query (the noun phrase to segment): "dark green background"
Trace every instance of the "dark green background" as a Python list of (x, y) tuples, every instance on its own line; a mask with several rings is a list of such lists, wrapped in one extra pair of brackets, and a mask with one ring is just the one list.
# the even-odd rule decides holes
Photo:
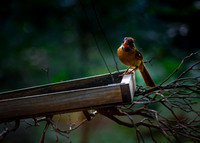
[[(66, 80), (101, 74), (108, 72), (95, 44), (94, 38), (91, 33), (92, 30), (97, 40), (103, 55), (111, 71), (116, 71), (112, 55), (100, 28), (96, 20), (94, 11), (92, 8), (92, 1), (95, 8), (101, 24), (111, 46), (120, 69), (127, 68), (119, 62), (116, 53), (117, 49), (123, 41), (123, 37), (128, 36), (134, 37), (137, 48), (142, 52), (145, 61), (153, 58), (151, 64), (147, 64), (148, 70), (157, 84), (164, 80), (178, 65), (183, 58), (191, 53), (199, 50), (200, 1), (196, 0), (125, 0), (118, 1), (114, 0), (100, 0), (96, 1), (86, 0), (82, 0), (85, 9), (90, 20), (88, 21), (79, 0), (42, 0), (38, 1), (34, 0), (8, 0), (0, 2), (0, 92), (10, 90), (49, 83), (45, 70), (49, 68), (49, 75), (50, 83)], [(123, 142), (133, 142), (135, 133), (134, 129), (123, 128), (108, 120), (102, 119), (98, 122), (105, 122), (106, 126), (91, 126), (89, 130), (98, 132), (90, 135), (90, 142)], [(43, 126), (26, 129), (22, 126), (16, 133), (9, 135), (4, 142), (38, 142), (43, 128)], [(139, 85), (145, 85), (138, 71), (135, 76)], [(54, 132), (49, 132), (47, 139), (50, 142), (55, 142)], [(75, 142), (80, 135), (79, 131), (69, 134)]]

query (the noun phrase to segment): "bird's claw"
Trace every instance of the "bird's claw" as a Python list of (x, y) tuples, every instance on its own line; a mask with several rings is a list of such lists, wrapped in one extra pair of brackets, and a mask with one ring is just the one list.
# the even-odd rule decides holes
[(133, 71), (137, 70), (135, 68), (130, 71), (128, 70), (132, 67), (131, 66), (122, 74), (122, 78), (125, 76), (123, 75), (129, 74), (133, 74)]

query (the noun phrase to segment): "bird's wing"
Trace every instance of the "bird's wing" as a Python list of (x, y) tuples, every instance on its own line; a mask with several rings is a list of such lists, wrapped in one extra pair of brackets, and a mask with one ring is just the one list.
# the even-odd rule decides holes
[(135, 53), (135, 58), (139, 60), (143, 60), (143, 56), (142, 55), (137, 49)]

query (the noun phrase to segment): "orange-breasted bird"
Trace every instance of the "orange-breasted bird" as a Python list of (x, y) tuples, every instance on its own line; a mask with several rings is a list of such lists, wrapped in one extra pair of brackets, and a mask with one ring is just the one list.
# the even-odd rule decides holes
[(124, 41), (118, 49), (117, 52), (119, 58), (121, 62), (129, 67), (123, 74), (123, 75), (129, 73), (128, 71), (132, 66), (133, 70), (135, 70), (139, 69), (140, 72), (145, 82), (148, 87), (155, 87), (156, 85), (152, 79), (144, 64), (143, 59), (143, 57), (139, 50), (135, 48), (134, 39), (131, 37), (126, 37), (125, 36)]

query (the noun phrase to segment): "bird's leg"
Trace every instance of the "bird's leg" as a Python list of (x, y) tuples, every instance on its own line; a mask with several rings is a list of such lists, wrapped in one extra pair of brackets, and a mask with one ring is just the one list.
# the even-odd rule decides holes
[(129, 73), (130, 72), (128, 72), (131, 67), (131, 65), (122, 75), (123, 78), (124, 76), (125, 75)]
[(130, 71), (127, 73), (129, 74), (133, 73), (133, 70), (135, 72), (138, 68), (139, 67), (135, 67)]

